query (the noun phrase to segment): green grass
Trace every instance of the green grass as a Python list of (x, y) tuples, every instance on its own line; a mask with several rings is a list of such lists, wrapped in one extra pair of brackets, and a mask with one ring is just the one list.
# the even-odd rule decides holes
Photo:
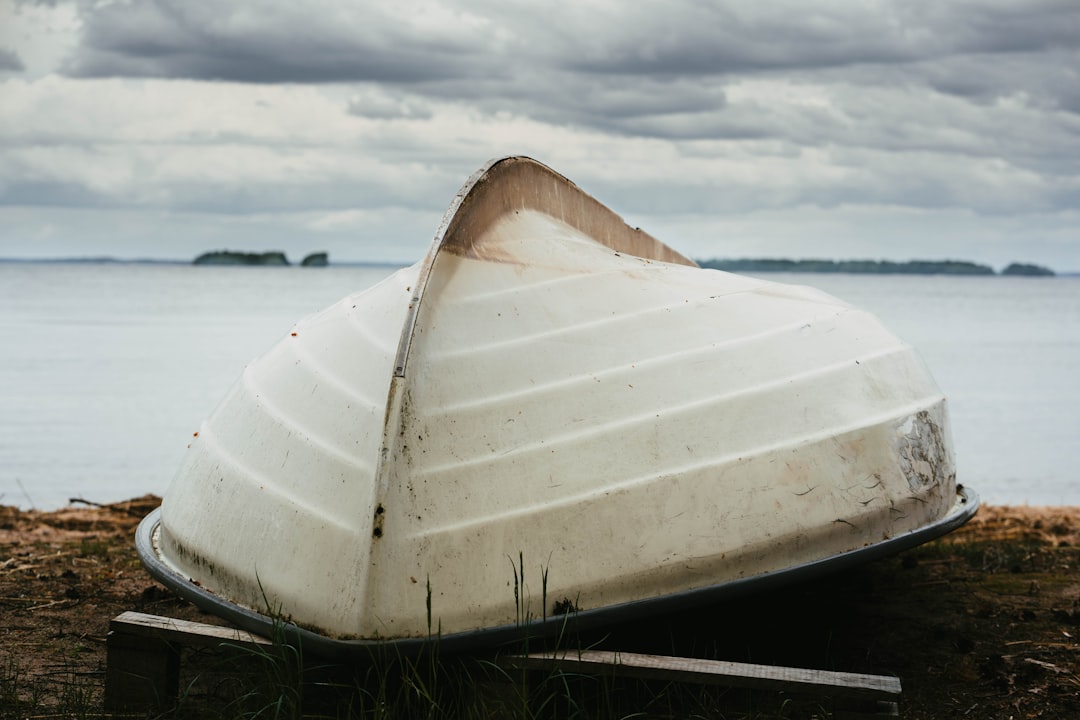
[[(503, 658), (537, 649), (574, 651), (589, 648), (604, 638), (580, 636), (575, 629), (575, 611), (567, 612), (556, 636), (540, 638), (527, 631), (536, 620), (548, 620), (547, 569), (541, 567), (540, 617), (530, 611), (524, 559), (520, 553), (512, 565), (516, 621), (522, 631), (519, 640), (483, 654), (457, 655), (442, 652), (438, 622), (432, 615), (430, 581), (427, 586), (428, 642), (415, 654), (400, 653), (394, 646), (372, 647), (366, 656), (347, 664), (324, 664), (320, 659), (306, 656), (302, 647), (286, 644), (285, 624), (275, 620), (271, 646), (256, 648), (222, 645), (223, 654), (214, 662), (201, 662), (203, 671), (186, 682), (184, 697), (169, 718), (273, 719), (326, 718), (357, 720), (491, 718), (515, 720), (640, 718), (801, 719), (829, 717), (819, 699), (804, 701), (774, 693), (756, 693), (680, 683), (632, 680), (612, 673), (588, 676), (555, 668), (544, 671), (513, 669)], [(220, 679), (230, 674), (226, 695), (209, 696), (203, 687), (210, 678)], [(560, 606), (572, 608), (575, 604), (567, 600)]]
[[(172, 718), (329, 718), (354, 720), (482, 718), (506, 718), (514, 720), (540, 720), (550, 718), (715, 718), (769, 720), (775, 718), (807, 719), (829, 717), (820, 700), (806, 701), (774, 694), (761, 694), (682, 684), (634, 681), (612, 675), (590, 676), (558, 671), (532, 672), (506, 670), (495, 657), (438, 657), (423, 654), (416, 657), (381, 658), (349, 668), (335, 667), (302, 668), (299, 677), (289, 675), (290, 668), (263, 666), (264, 677), (249, 676), (237, 687), (234, 700), (217, 706), (191, 697), (166, 716)], [(270, 661), (291, 664), (289, 658)], [(279, 683), (272, 679), (286, 674)]]
[(89, 539), (80, 541), (79, 552), (80, 557), (94, 557), (103, 558), (109, 554), (111, 545), (110, 541), (106, 539)]
[[(416, 655), (403, 655), (390, 647), (374, 648), (368, 656), (347, 664), (328, 664), (285, 642), (284, 625), (276, 624), (272, 644), (254, 649), (226, 643), (213, 650), (185, 650), (178, 705), (158, 715), (132, 714), (123, 717), (169, 720), (233, 720), (315, 718), (350, 720), (506, 718), (512, 720), (648, 718), (718, 718), (734, 720), (808, 719), (829, 717), (819, 700), (802, 701), (772, 693), (761, 694), (684, 684), (630, 680), (615, 674), (585, 675), (553, 669), (545, 672), (510, 669), (501, 659), (537, 645), (537, 638), (527, 638), (483, 655), (443, 655), (437, 636)], [(73, 662), (30, 679), (11, 655), (0, 655), (0, 720), (31, 718), (105, 718), (102, 703), (103, 673), (79, 670)], [(558, 641), (572, 653), (580, 639), (568, 632)]]
[(23, 720), (27, 718), (64, 718), (70, 720), (85, 720), (103, 717), (101, 706), (101, 682), (104, 673), (81, 671), (72, 660), (54, 668), (47, 668), (40, 677), (30, 677), (20, 667), (15, 656), (5, 653), (0, 658), (0, 720)]
[[(803, 719), (828, 717), (819, 702), (801, 702), (789, 697), (675, 683), (630, 680), (615, 673), (585, 675), (554, 668), (544, 671), (513, 669), (504, 657), (540, 649), (573, 651), (593, 647), (607, 638), (576, 632), (576, 601), (562, 599), (555, 604), (563, 621), (554, 637), (539, 637), (527, 631), (535, 622), (551, 620), (546, 567), (540, 567), (538, 598), (526, 584), (526, 565), (521, 553), (512, 562), (513, 590), (520, 636), (516, 641), (481, 654), (461, 655), (443, 653), (439, 623), (431, 608), (432, 588), (427, 584), (428, 642), (415, 654), (401, 653), (393, 645), (373, 647), (366, 655), (346, 664), (328, 663), (287, 642), (286, 626), (278, 614), (271, 631), (271, 645), (253, 647), (228, 642), (212, 649), (187, 649), (182, 652), (180, 696), (176, 705), (159, 715), (131, 714), (124, 717), (170, 720), (290, 720), (294, 718), (321, 718), (346, 720), (506, 718), (512, 720), (643, 718)], [(62, 666), (28, 678), (15, 656), (0, 653), (0, 720), (23, 718), (103, 718), (104, 671), (78, 666), (79, 652), (72, 652)], [(108, 551), (89, 543), (81, 551), (90, 556)], [(667, 641), (677, 654), (673, 635)], [(645, 627), (633, 631), (639, 637)]]

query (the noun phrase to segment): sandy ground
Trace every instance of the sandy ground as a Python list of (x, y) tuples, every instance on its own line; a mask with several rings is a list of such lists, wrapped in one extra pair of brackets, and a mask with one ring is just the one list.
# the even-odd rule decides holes
[[(968, 526), (935, 543), (837, 575), (792, 587), (785, 592), (711, 607), (637, 627), (617, 628), (605, 635), (606, 642), (625, 650), (656, 651), (654, 639), (667, 646), (661, 651), (828, 669), (898, 675), (905, 685), (900, 714), (906, 718), (1080, 718), (1080, 508), (984, 507)], [(134, 551), (133, 534), (138, 521), (160, 502), (149, 496), (104, 507), (77, 505), (50, 513), (0, 507), (0, 719), (18, 702), (42, 716), (73, 703), (100, 708), (106, 659), (105, 642), (109, 620), (127, 609), (206, 622), (211, 619), (164, 590), (143, 571)]]

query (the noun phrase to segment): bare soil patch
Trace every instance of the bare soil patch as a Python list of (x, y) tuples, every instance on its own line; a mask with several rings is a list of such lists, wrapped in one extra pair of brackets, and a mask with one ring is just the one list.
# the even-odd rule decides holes
[[(791, 587), (782, 592), (729, 602), (647, 624), (609, 629), (596, 642), (630, 651), (670, 653), (899, 676), (905, 685), (900, 714), (906, 718), (1080, 718), (1080, 508), (984, 507), (970, 524), (937, 542), (853, 570)], [(71, 706), (101, 709), (109, 619), (128, 609), (205, 622), (216, 622), (153, 581), (138, 562), (132, 537), (138, 521), (159, 504), (159, 498), (149, 496), (104, 507), (76, 506), (52, 512), (26, 511), (0, 506), (0, 718), (14, 717), (9, 710), (64, 717)]]

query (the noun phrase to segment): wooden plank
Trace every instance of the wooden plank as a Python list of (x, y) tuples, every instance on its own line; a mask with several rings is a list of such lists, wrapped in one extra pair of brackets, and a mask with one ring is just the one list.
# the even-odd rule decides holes
[(617, 672), (620, 676), (642, 679), (721, 685), (754, 689), (796, 692), (812, 692), (838, 697), (894, 700), (901, 694), (901, 682), (897, 677), (806, 669), (712, 660), (593, 650), (576, 652), (550, 652), (508, 656), (508, 663), (517, 668), (550, 670), (554, 667), (589, 674), (605, 674)]
[(113, 619), (110, 623), (110, 631), (122, 634), (143, 637), (148, 637), (187, 646), (216, 647), (224, 643), (256, 646), (266, 646), (274, 644), (270, 639), (231, 627), (226, 627), (147, 614), (131, 611), (126, 611)]

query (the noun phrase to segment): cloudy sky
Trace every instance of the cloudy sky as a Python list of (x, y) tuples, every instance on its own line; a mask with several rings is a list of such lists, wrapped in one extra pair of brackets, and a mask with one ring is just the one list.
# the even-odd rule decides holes
[(232, 3), (213, 0), (0, 0), (0, 257), (116, 256), (187, 259), (207, 249), (286, 250), (294, 260), (313, 250), (329, 250), (332, 259), (412, 262), (422, 255), (456, 189), (487, 158), (524, 153), (554, 167), (626, 218), (693, 257), (959, 258), (1000, 266), (1017, 259), (1080, 272), (1080, 3), (1075, 0), (963, 0), (951, 2), (666, 0), (662, 2), (474, 0), (444, 1), (284, 0)]

